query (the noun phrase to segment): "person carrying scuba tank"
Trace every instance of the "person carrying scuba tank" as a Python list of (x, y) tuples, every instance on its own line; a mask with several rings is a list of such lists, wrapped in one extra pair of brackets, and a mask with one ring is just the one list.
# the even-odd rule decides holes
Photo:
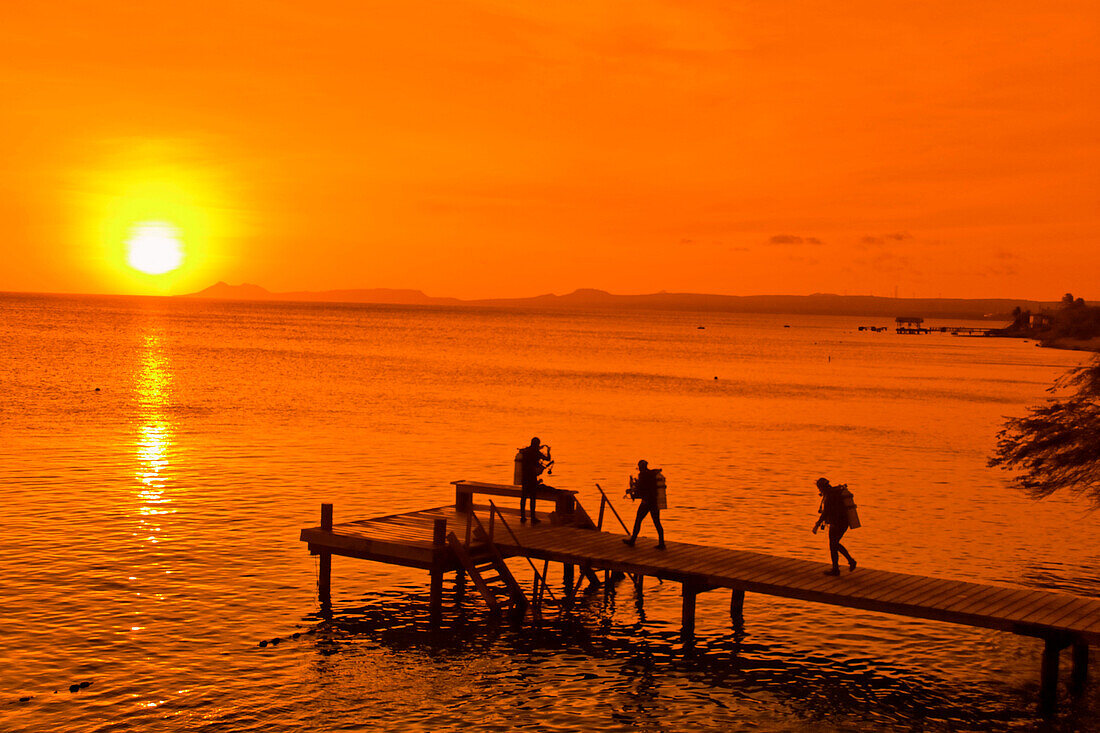
[(660, 469), (649, 469), (647, 461), (641, 459), (638, 463), (638, 476), (636, 480), (631, 477), (631, 489), (629, 493), (633, 499), (641, 499), (637, 513), (632, 534), (629, 538), (624, 538), (622, 542), (633, 547), (640, 532), (641, 524), (646, 515), (650, 515), (658, 534), (658, 543), (655, 549), (662, 550), (666, 549), (663, 537), (663, 529), (660, 519), (658, 480)]
[(519, 466), (521, 490), (520, 515), (520, 522), (526, 522), (525, 504), (530, 498), (531, 520), (532, 524), (541, 523), (535, 512), (537, 490), (541, 482), (539, 476), (553, 461), (550, 454), (550, 446), (542, 445), (538, 437), (533, 437), (529, 446), (520, 449), (517, 459)]
[(850, 502), (851, 496), (846, 484), (832, 486), (826, 478), (818, 478), (816, 485), (822, 498), (819, 517), (813, 528), (813, 534), (826, 525), (829, 525), (829, 546), (832, 565), (831, 570), (825, 571), (826, 575), (836, 576), (840, 574), (838, 554), (842, 554), (848, 561), (850, 572), (858, 565), (840, 541), (849, 526), (858, 526), (858, 522), (849, 523), (849, 509), (854, 510), (854, 500)]

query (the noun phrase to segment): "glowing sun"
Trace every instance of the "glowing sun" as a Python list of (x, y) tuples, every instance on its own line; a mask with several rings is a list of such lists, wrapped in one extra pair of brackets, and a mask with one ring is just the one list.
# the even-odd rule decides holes
[(127, 260), (129, 265), (139, 271), (150, 274), (161, 274), (177, 269), (183, 262), (183, 252), (177, 229), (170, 224), (163, 222), (143, 222), (134, 226), (127, 242)]

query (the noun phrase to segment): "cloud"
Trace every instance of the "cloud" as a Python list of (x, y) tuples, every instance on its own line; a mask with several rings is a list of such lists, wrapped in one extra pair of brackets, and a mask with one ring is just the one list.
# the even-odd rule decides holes
[(876, 236), (872, 235), (866, 235), (861, 238), (860, 243), (869, 246), (880, 246), (896, 242), (900, 242), (913, 239), (913, 236), (907, 232), (897, 232), (893, 233), (889, 233)]
[(775, 245), (819, 245), (823, 244), (821, 239), (814, 237), (805, 237), (794, 235), (783, 234), (770, 236), (766, 244)]

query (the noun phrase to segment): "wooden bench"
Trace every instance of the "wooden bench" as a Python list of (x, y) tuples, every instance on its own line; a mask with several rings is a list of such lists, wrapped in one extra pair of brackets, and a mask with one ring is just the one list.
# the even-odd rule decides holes
[[(472, 506), (474, 494), (520, 498), (523, 492), (519, 485), (490, 483), (462, 480), (450, 482), (455, 486), (455, 507), (460, 512), (468, 512)], [(555, 502), (555, 511), (562, 517), (573, 514), (576, 505), (575, 496), (578, 492), (573, 490), (557, 489), (540, 483), (535, 495), (536, 499), (551, 500)]]

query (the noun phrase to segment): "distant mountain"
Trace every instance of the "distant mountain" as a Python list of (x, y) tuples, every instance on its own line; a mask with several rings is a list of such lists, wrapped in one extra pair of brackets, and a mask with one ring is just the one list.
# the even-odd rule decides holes
[(180, 297), (195, 297), (224, 299), (260, 300), (272, 298), (272, 293), (260, 286), (246, 283), (234, 286), (219, 280), (219, 282), (201, 291)]
[(1036, 312), (1057, 307), (1058, 303), (1013, 299), (905, 299), (869, 296), (852, 296), (817, 293), (805, 296), (789, 295), (742, 296), (663, 292), (640, 295), (617, 295), (594, 289), (582, 289), (566, 295), (544, 295), (528, 298), (467, 301), (473, 305), (557, 308), (608, 308), (757, 313), (831, 315), (882, 317), (913, 316), (927, 318), (980, 319), (987, 318), (1005, 320), (1015, 307)]
[(244, 284), (233, 286), (220, 282), (204, 290), (184, 297), (220, 298), (224, 299), (367, 303), (401, 305), (451, 305), (561, 309), (640, 309), (709, 312), (724, 312), (858, 316), (892, 318), (899, 316), (950, 319), (1008, 319), (1014, 307), (1037, 312), (1056, 309), (1059, 303), (1014, 299), (911, 299), (868, 296), (853, 296), (817, 293), (805, 296), (788, 295), (740, 296), (661, 292), (637, 295), (618, 295), (596, 289), (579, 289), (566, 295), (547, 294), (523, 298), (463, 300), (455, 298), (429, 296), (419, 290), (386, 288), (273, 293), (257, 285)]
[(464, 302), (456, 298), (438, 297), (429, 296), (418, 290), (402, 289), (376, 288), (374, 289), (351, 289), (320, 291), (300, 291), (275, 294), (278, 299), (285, 300), (323, 302), (345, 302), (411, 305), (455, 305)]
[(460, 299), (431, 297), (419, 290), (379, 288), (373, 289), (352, 289), (321, 291), (301, 291), (274, 293), (260, 286), (250, 284), (234, 285), (219, 282), (199, 292), (180, 296), (190, 298), (205, 298), (239, 300), (262, 300), (328, 302), (343, 302), (408, 305), (452, 305), (463, 303)]

